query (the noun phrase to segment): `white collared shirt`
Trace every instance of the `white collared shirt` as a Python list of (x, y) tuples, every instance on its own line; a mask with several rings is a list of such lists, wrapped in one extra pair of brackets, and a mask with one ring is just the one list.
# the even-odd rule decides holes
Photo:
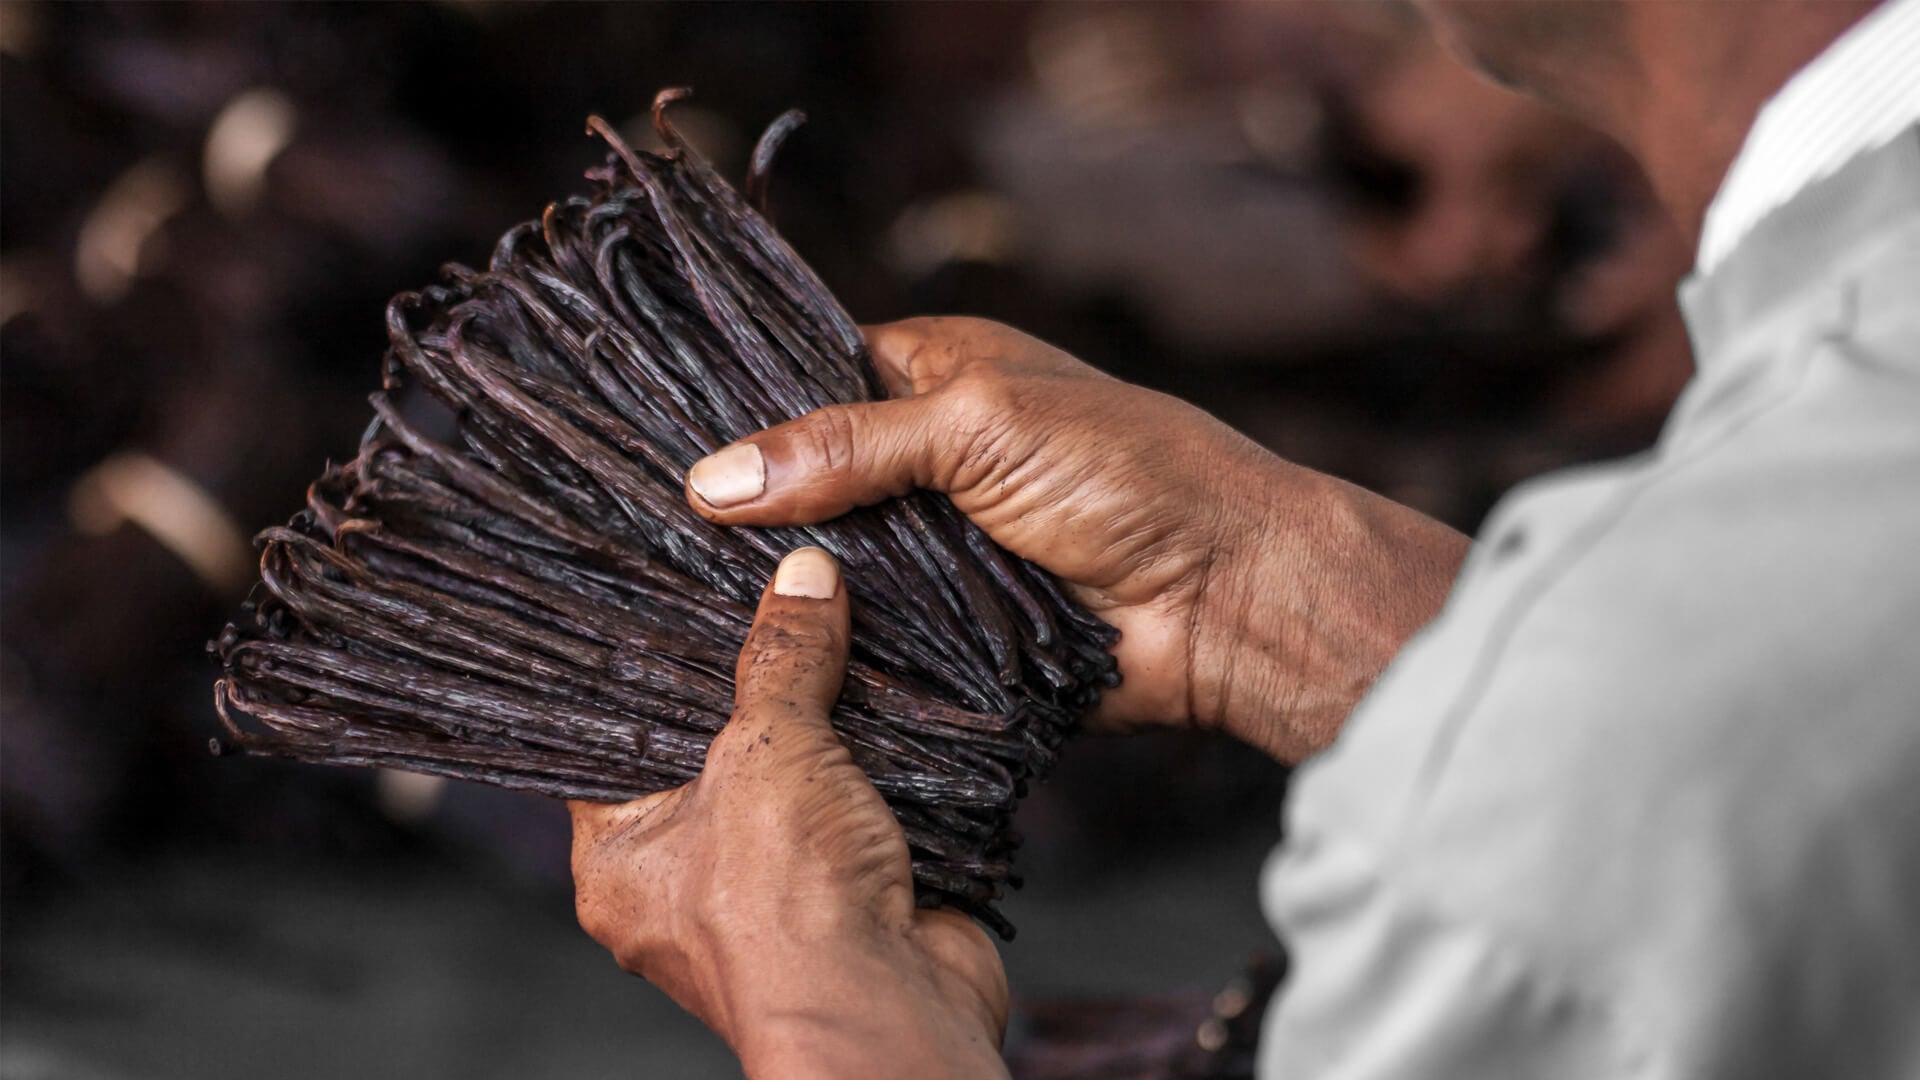
[(1653, 452), (1531, 479), (1493, 512), (1441, 615), (1401, 651), (1329, 749), (1297, 770), (1288, 795), (1286, 840), (1265, 872), (1263, 902), (1294, 963), (1261, 1031), (1261, 1077), (1277, 1080), (1917, 1080), (1920, 1071), (1920, 663), (1920, 304), (1920, 130), (1910, 127), (1767, 214), (1716, 272), (1691, 279), (1682, 295), (1700, 369)]
[(1760, 111), (1705, 218), (1697, 258), (1696, 271), (1711, 274), (1760, 221), (1805, 188), (1834, 173), (1852, 159), (1881, 146), (1920, 120), (1920, 0), (1885, 0), (1786, 83)]
[(1261, 1029), (1261, 1076), (1289, 1080), (1763, 1080), (1920, 1079), (1920, 663), (1920, 304), (1919, 0), (1892, 0), (1833, 46), (1769, 104), (1716, 201), (1701, 269), (1681, 291), (1700, 369), (1652, 452), (1536, 478), (1507, 496), (1489, 520), (1442, 613), (1404, 648), (1328, 750), (1299, 768), (1287, 800), (1287, 837), (1265, 872), (1263, 902), (1294, 964)]

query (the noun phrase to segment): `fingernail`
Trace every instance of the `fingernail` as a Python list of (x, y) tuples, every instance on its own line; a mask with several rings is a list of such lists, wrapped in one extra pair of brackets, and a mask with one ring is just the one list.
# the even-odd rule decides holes
[(695, 463), (689, 471), (687, 479), (694, 491), (708, 504), (715, 507), (727, 507), (759, 497), (765, 486), (765, 469), (761, 451), (750, 442), (728, 447)]
[(774, 591), (779, 595), (823, 600), (832, 598), (838, 590), (840, 574), (836, 561), (825, 551), (817, 547), (803, 547), (792, 552), (783, 559), (776, 572), (773, 582)]

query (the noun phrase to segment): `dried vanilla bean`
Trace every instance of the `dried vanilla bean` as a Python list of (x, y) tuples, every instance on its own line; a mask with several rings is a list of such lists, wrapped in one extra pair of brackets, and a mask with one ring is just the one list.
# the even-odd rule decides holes
[(576, 798), (629, 799), (691, 780), (732, 708), (732, 669), (763, 587), (783, 553), (818, 544), (843, 563), (853, 611), (852, 665), (832, 723), (907, 830), (921, 903), (948, 903), (1011, 935), (993, 903), (1013, 875), (1012, 808), (1117, 672), (1108, 652), (1116, 633), (1072, 602), (1045, 573), (1000, 549), (941, 497), (919, 493), (809, 528), (751, 529), (717, 527), (694, 514), (682, 497), (685, 469), (710, 452), (753, 432), (829, 404), (883, 396), (858, 328), (761, 215), (772, 154), (801, 119), (793, 112), (773, 123), (752, 156), (745, 199), (679, 140), (664, 110), (683, 90), (657, 97), (653, 116), (667, 152), (633, 152), (597, 117), (588, 124), (613, 148), (588, 197), (569, 198), (503, 235), (484, 271), (450, 265), (441, 284), (395, 298), (388, 310), (387, 392), (415, 384), (454, 412), (458, 437), (443, 444), (414, 429), (384, 393), (357, 456), (315, 482), (303, 513), (262, 535), (262, 584), (247, 624), (229, 626), (212, 646), (223, 672), (215, 691), (228, 749), (322, 763), (396, 767)]

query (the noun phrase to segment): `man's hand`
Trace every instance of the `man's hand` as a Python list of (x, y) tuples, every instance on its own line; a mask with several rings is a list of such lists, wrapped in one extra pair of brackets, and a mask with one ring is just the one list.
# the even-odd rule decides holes
[(818, 548), (803, 548), (784, 559), (761, 605), (738, 665), (735, 712), (711, 746), (701, 776), (683, 787), (618, 806), (573, 802), (576, 905), (581, 925), (629, 971), (649, 979), (729, 1041), (752, 1077), (1005, 1076), (998, 1050), (1009, 1005), (999, 954), (978, 927), (958, 912), (916, 909), (906, 840), (894, 816), (835, 735), (827, 720), (844, 676), (849, 637), (848, 604), (836, 563)]
[(830, 407), (745, 439), (696, 464), (687, 476), (690, 504), (711, 521), (743, 525), (809, 524), (919, 487), (942, 491), (1001, 545), (1060, 576), (1078, 599), (1123, 632), (1117, 654), (1124, 682), (1104, 696), (1094, 722), (1119, 730), (1160, 723), (1223, 729), (1288, 761), (1323, 747), (1404, 640), (1438, 611), (1467, 548), (1466, 537), (1417, 513), (1332, 478), (1287, 464), (1188, 404), (1108, 378), (1057, 349), (998, 324), (966, 318), (925, 318), (870, 328), (869, 344), (894, 400)]

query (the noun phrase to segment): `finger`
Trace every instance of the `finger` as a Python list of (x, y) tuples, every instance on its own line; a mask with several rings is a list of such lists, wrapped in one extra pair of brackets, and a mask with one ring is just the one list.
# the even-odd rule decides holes
[(978, 320), (919, 317), (883, 324), (862, 326), (876, 368), (891, 395), (898, 398), (927, 393), (945, 383), (969, 357), (964, 348), (973, 336), (965, 328)]
[(926, 394), (946, 384), (963, 368), (974, 362), (989, 362), (1006, 372), (1101, 377), (1101, 373), (1067, 353), (1038, 339), (995, 321), (966, 317), (917, 317), (890, 323), (863, 327), (875, 367), (894, 398)]
[(732, 525), (778, 525), (815, 523), (920, 487), (941, 489), (974, 451), (970, 426), (944, 420), (946, 401), (939, 396), (831, 406), (748, 437), (696, 463), (688, 472), (685, 489), (691, 506), (709, 520)]
[(838, 565), (826, 551), (805, 546), (783, 558), (764, 596), (737, 665), (734, 716), (721, 738), (750, 751), (769, 745), (777, 759), (792, 751), (839, 745), (828, 718), (839, 695), (848, 661), (849, 608)]

